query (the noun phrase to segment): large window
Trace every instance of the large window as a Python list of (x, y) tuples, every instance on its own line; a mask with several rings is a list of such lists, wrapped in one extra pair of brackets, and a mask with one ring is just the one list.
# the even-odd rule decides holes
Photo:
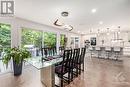
[(22, 47), (26, 45), (34, 45), (36, 47), (41, 47), (42, 43), (42, 33), (43, 32), (30, 29), (24, 28), (22, 30)]
[(3, 63), (1, 59), (2, 59), (2, 56), (8, 48), (11, 48), (11, 25), (7, 24), (0, 23), (0, 73), (2, 73), (7, 72), (11, 70), (11, 65), (9, 64), (7, 65)]
[(7, 24), (0, 23), (0, 58), (6, 49), (11, 47), (11, 25)]
[(56, 47), (56, 36), (58, 36), (54, 33), (50, 32), (45, 32), (44, 35), (44, 47)]
[(23, 28), (22, 31), (22, 39), (21, 46), (29, 49), (32, 54), (32, 56), (37, 56), (41, 55), (41, 53), (39, 49), (42, 47), (56, 47), (56, 36), (58, 36), (54, 33), (50, 32), (45, 32), (43, 33), (42, 31), (32, 30), (34, 29)]
[(24, 28), (22, 30), (22, 40), (21, 44), (22, 42), (21, 46), (29, 49), (32, 54), (32, 56), (39, 56), (40, 54), (39, 50), (42, 46), (43, 36), (43, 32), (41, 31), (37, 31), (32, 29)]

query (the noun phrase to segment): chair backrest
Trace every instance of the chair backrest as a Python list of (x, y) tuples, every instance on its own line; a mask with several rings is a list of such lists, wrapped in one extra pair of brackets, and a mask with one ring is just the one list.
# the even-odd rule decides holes
[(98, 51), (102, 49), (98, 46), (97, 45), (95, 49)]
[(53, 51), (52, 54), (55, 55), (57, 54), (57, 50), (56, 47), (53, 47), (52, 50)]
[(69, 68), (67, 67), (71, 65), (70, 64), (72, 57), (72, 50), (64, 50), (63, 58), (62, 65), (62, 72), (64, 68), (66, 70)]
[(91, 51), (93, 51), (94, 50), (92, 46), (90, 46), (89, 49)]
[(59, 55), (62, 56), (63, 56), (63, 55), (65, 48), (66, 47), (63, 46), (59, 47)]
[(85, 48), (81, 48), (81, 52), (80, 56), (79, 60), (80, 58), (79, 63), (83, 63), (84, 61), (85, 54), (86, 52), (86, 48), (84, 47)]
[(62, 47), (59, 47), (59, 51), (64, 51), (65, 47), (64, 46), (60, 46)]
[(107, 46), (105, 48), (106, 51), (111, 51), (111, 47)]
[(45, 57), (47, 57), (48, 52), (48, 48), (41, 48), (41, 53), (43, 58), (45, 54)]
[(42, 58), (45, 54), (45, 57), (50, 56), (52, 56), (56, 54), (56, 47), (50, 48), (51, 47), (47, 47), (45, 48), (41, 48), (41, 50)]
[(74, 48), (73, 54), (72, 63), (74, 68), (75, 65), (75, 63), (76, 65), (79, 59), (80, 53), (80, 48), (76, 48), (75, 50)]
[(121, 51), (121, 47), (114, 47), (114, 51)]

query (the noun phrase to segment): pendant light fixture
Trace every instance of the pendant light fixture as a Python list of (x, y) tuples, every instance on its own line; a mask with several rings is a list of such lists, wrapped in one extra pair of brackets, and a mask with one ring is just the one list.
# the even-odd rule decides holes
[[(72, 31), (73, 30), (73, 26), (71, 25), (66, 24), (62, 23), (57, 19), (56, 22), (55, 20), (53, 24), (56, 26), (62, 27), (63, 28), (68, 31)], [(61, 13), (61, 16), (64, 17), (68, 17), (69, 13), (65, 11)]]

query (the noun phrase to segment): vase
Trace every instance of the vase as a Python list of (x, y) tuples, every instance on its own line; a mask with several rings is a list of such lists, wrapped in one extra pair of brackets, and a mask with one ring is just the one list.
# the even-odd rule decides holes
[(13, 64), (14, 76), (18, 76), (22, 74), (22, 64), (23, 66), (22, 62), (23, 64), (22, 60), (18, 65), (15, 60), (14, 62), (13, 60)]

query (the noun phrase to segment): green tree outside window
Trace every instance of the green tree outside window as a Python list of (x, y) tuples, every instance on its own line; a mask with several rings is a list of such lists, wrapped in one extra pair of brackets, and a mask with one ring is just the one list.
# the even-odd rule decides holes
[(36, 47), (40, 48), (42, 44), (43, 33), (39, 31), (34, 30), (25, 28), (23, 28), (22, 31), (22, 47), (24, 47), (26, 45), (34, 45)]
[(44, 47), (56, 47), (56, 34), (51, 32), (45, 32), (44, 35)]
[(11, 25), (7, 24), (0, 23), (0, 52), (4, 50), (2, 49), (6, 50), (7, 48), (11, 48)]
[(60, 36), (60, 46), (65, 46), (65, 36), (66, 35), (62, 34)]

